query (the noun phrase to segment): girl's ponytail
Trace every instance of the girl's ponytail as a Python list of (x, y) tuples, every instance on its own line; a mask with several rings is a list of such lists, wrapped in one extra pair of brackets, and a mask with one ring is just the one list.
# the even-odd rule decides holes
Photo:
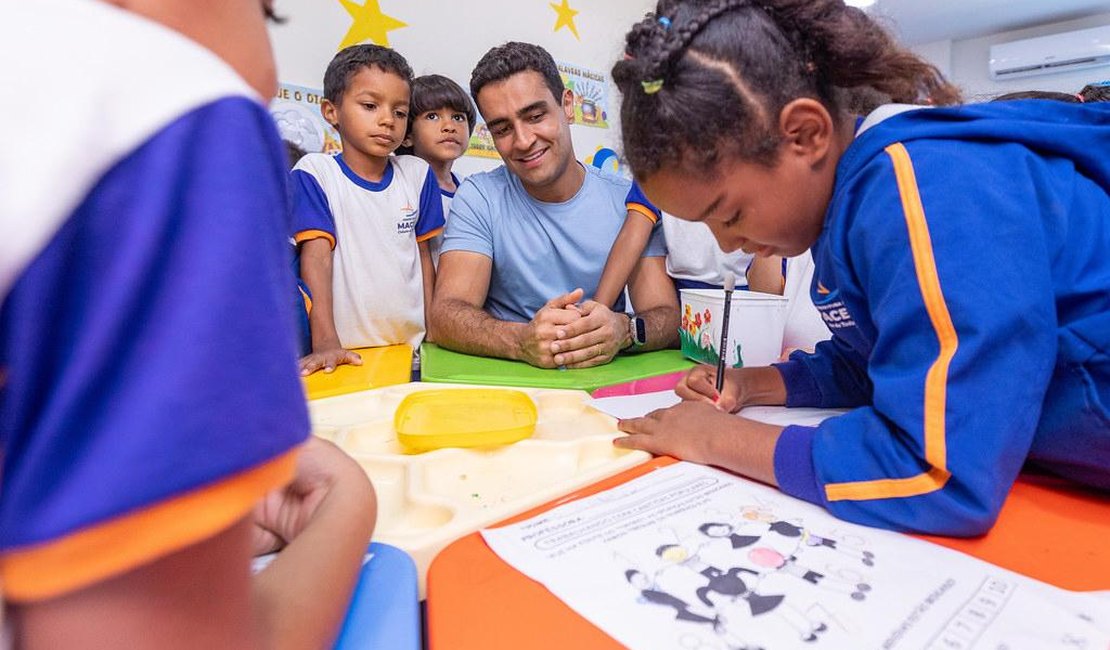
[(960, 95), (958, 89), (946, 80), (937, 68), (896, 43), (892, 37), (862, 10), (847, 6), (840, 0), (767, 0), (762, 4), (784, 31), (795, 35), (794, 39), (805, 47), (807, 57), (832, 86), (846, 89), (869, 87), (884, 93), (897, 103), (943, 105), (959, 103)]

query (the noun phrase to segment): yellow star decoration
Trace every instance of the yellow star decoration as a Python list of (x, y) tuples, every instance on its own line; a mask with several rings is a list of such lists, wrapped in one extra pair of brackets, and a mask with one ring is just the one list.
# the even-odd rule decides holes
[(555, 25), (552, 31), (556, 32), (565, 26), (569, 29), (577, 40), (581, 40), (574, 21), (574, 17), (580, 12), (571, 8), (568, 4), (569, 0), (561, 0), (560, 4), (548, 3), (557, 13), (558, 17)]
[(384, 15), (381, 11), (378, 0), (366, 0), (361, 6), (352, 0), (338, 0), (354, 21), (339, 46), (342, 49), (368, 40), (378, 45), (389, 47), (387, 32), (396, 29), (407, 26), (407, 24), (390, 16)]

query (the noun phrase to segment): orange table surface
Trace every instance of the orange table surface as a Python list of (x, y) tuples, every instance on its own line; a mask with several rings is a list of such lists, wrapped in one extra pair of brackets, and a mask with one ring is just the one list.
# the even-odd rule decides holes
[[(427, 642), (433, 650), (489, 650), (527, 648), (534, 650), (563, 650), (567, 648), (616, 649), (624, 647), (580, 616), (539, 584), (502, 561), (485, 543), (478, 532), (462, 538), (445, 548), (431, 565), (428, 577), (427, 608)], [(1072, 590), (1110, 590), (1110, 497), (1089, 492), (1051, 478), (1023, 475), (1013, 488), (992, 531), (980, 538), (958, 539), (921, 536), (926, 539), (1036, 579)], [(664, 456), (502, 522), (506, 524), (525, 519), (562, 504), (594, 494), (675, 462)]]

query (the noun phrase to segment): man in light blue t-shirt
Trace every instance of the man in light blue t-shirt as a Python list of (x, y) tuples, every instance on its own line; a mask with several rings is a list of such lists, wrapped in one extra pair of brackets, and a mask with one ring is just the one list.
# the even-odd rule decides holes
[(665, 247), (660, 236), (653, 238), (629, 280), (628, 289), (635, 315), (625, 314), (621, 300), (614, 311), (593, 300), (582, 300), (596, 291), (608, 254), (626, 216), (625, 200), (631, 182), (579, 162), (575, 159), (569, 126), (573, 121), (573, 94), (564, 88), (553, 58), (539, 46), (512, 42), (488, 51), (472, 73), (471, 92), (505, 164), (490, 172), (472, 175), (460, 186), (452, 203), (441, 254), (430, 325), (431, 338), (444, 347), (468, 353), (521, 360), (540, 367), (587, 367), (607, 363), (620, 351), (665, 348), (676, 343), (679, 313), (674, 287), (665, 270)]

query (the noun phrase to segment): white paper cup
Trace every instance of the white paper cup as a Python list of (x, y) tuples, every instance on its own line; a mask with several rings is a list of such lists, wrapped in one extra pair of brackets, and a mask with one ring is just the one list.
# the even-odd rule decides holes
[[(781, 354), (788, 300), (781, 296), (757, 292), (737, 290), (732, 293), (726, 363), (730, 367), (764, 366), (775, 362)], [(683, 354), (692, 360), (716, 365), (718, 361), (723, 315), (724, 291), (708, 289), (681, 289), (681, 311), (680, 340)]]

